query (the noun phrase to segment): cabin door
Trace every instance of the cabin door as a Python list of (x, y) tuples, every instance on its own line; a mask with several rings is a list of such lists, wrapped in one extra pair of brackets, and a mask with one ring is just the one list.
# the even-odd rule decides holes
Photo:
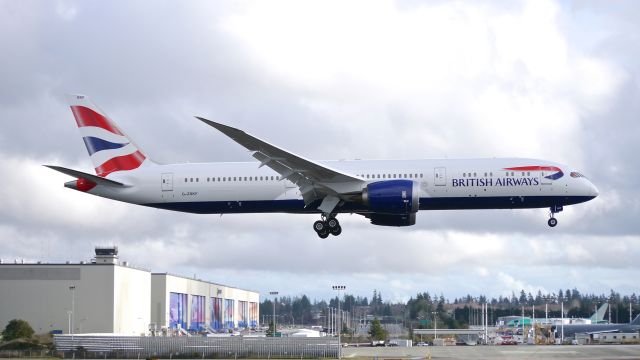
[(437, 167), (435, 168), (434, 169), (434, 184), (437, 186), (446, 186), (446, 168), (444, 167)]

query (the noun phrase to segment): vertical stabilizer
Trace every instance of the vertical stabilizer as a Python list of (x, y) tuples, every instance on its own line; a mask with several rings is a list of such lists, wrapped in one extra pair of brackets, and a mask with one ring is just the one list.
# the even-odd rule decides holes
[(592, 324), (596, 324), (605, 322), (604, 321), (604, 317), (609, 305), (608, 303), (603, 303), (597, 310), (590, 318)]
[(142, 151), (106, 114), (90, 101), (86, 95), (68, 95), (68, 100), (85, 145), (93, 163), (98, 176), (104, 177), (113, 172), (132, 170), (137, 168), (144, 164), (152, 162)]

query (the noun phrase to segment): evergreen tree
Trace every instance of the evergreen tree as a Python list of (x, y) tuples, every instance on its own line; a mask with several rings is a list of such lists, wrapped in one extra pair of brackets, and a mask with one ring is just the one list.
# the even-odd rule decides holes
[(386, 340), (387, 336), (387, 332), (386, 331), (382, 326), (378, 318), (374, 318), (372, 322), (370, 327), (369, 334), (372, 340)]
[(268, 331), (267, 329), (266, 336), (269, 337), (274, 337), (274, 324), (272, 320), (269, 324)]
[(19, 319), (12, 319), (7, 325), (2, 333), (3, 341), (10, 341), (16, 339), (29, 339), (34, 335), (34, 331), (27, 321)]
[(527, 303), (527, 298), (526, 294), (524, 290), (521, 290), (519, 299), (519, 303), (523, 305)]

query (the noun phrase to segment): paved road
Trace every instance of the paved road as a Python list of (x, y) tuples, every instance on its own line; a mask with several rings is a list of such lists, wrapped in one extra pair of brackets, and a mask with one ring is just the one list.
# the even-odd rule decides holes
[(640, 359), (640, 345), (586, 345), (544, 346), (521, 345), (517, 346), (457, 346), (435, 347), (421, 347), (403, 348), (399, 347), (357, 348), (343, 348), (343, 357), (347, 358), (364, 357), (375, 357), (393, 359), (406, 358), (426, 358), (430, 355), (432, 359), (470, 359), (479, 360), (488, 359), (512, 360), (533, 359), (563, 359), (586, 360), (591, 359), (614, 360), (621, 360)]

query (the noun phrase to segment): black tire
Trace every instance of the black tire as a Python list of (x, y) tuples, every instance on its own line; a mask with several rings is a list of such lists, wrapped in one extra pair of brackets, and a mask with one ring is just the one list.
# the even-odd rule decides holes
[(342, 230), (340, 225), (338, 225), (338, 226), (330, 230), (331, 234), (335, 236), (339, 236), (341, 234)]
[(329, 229), (333, 229), (339, 226), (339, 222), (338, 221), (336, 218), (331, 218), (326, 221), (326, 225), (327, 225)]
[(320, 220), (314, 222), (313, 227), (315, 232), (319, 233), (325, 230), (327, 226), (326, 227), (326, 223)]
[(548, 220), (548, 224), (550, 227), (554, 227), (556, 226), (558, 222), (557, 219), (553, 218), (551, 218)]
[(324, 239), (328, 237), (329, 235), (329, 231), (325, 231), (327, 230), (323, 231), (317, 233), (320, 238)]

